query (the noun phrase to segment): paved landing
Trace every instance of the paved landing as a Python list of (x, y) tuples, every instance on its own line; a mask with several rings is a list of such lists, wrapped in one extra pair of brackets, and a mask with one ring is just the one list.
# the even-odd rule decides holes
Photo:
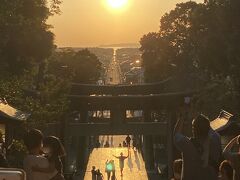
[(87, 171), (85, 175), (84, 180), (92, 180), (91, 173), (92, 166), (96, 166), (97, 169), (100, 169), (104, 176), (104, 179), (107, 179), (107, 176), (105, 172), (105, 164), (106, 160), (111, 160), (112, 158), (115, 162), (116, 170), (116, 174), (117, 180), (148, 180), (147, 173), (145, 168), (145, 164), (144, 162), (141, 154), (131, 149), (130, 152), (131, 156), (129, 156), (129, 158), (125, 160), (125, 166), (123, 173), (123, 177), (120, 176), (120, 171), (119, 166), (118, 159), (117, 159), (111, 155), (114, 155), (119, 156), (122, 151), (124, 153), (123, 154), (127, 156), (128, 152), (128, 148), (97, 148), (99, 149), (94, 149), (90, 156), (87, 168)]

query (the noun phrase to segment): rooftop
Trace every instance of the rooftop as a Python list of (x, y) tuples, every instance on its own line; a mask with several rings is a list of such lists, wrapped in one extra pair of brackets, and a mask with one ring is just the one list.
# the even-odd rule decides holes
[(26, 113), (25, 113), (17, 109), (16, 109), (8, 104), (6, 100), (4, 100), (0, 99), (0, 116), (3, 117), (8, 118), (14, 120), (20, 121), (24, 121), (31, 115)]

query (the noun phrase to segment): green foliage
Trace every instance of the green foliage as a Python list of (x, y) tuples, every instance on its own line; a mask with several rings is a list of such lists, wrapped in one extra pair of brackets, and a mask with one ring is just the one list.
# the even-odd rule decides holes
[(37, 97), (27, 97), (25, 100), (24, 106), (22, 106), (26, 112), (30, 112), (31, 116), (29, 122), (30, 122), (32, 126), (44, 125), (45, 123), (49, 123), (58, 122), (65, 118), (64, 117), (64, 116), (68, 110), (68, 100), (66, 96), (68, 92), (71, 83), (63, 80), (58, 80), (53, 75), (52, 79), (49, 78), (46, 84), (42, 86), (38, 96)]
[(31, 85), (32, 81), (28, 81), (26, 77), (22, 78), (17, 77), (13, 78), (5, 79), (0, 80), (0, 98), (6, 98), (9, 104), (27, 113), (30, 113), (31, 115), (28, 121), (28, 126), (36, 127), (40, 125), (43, 125), (47, 123), (57, 122), (64, 118), (65, 113), (68, 111), (68, 101), (66, 95), (68, 91), (70, 86), (70, 82), (68, 81), (58, 79), (53, 75), (49, 75), (47, 80), (45, 84), (41, 86), (40, 91), (36, 91), (30, 90)]
[(62, 2), (62, 0), (51, 0), (50, 3), (50, 11), (51, 15), (58, 14), (60, 14), (61, 13), (60, 6)]
[(239, 107), (238, 103), (239, 103), (236, 98), (238, 97), (238, 93), (236, 90), (232, 81), (229, 77), (224, 78), (220, 77), (216, 77), (210, 81), (205, 83), (206, 85), (204, 89), (199, 93), (195, 95), (194, 100), (194, 109), (195, 109), (199, 112), (203, 112), (211, 118), (214, 119), (221, 109), (223, 109), (229, 112), (238, 113), (238, 107)]
[(10, 104), (17, 106), (22, 104), (22, 99), (24, 94), (22, 89), (23, 89), (25, 85), (25, 81), (22, 79), (15, 77), (8, 77), (10, 78), (0, 79), (0, 96), (1, 98), (5, 98)]
[(11, 144), (8, 148), (7, 155), (8, 162), (11, 168), (12, 167), (19, 168), (23, 168), (23, 162), (24, 158), (27, 153), (27, 149), (24, 144), (22, 140), (21, 141), (17, 140), (13, 140)]
[(54, 35), (50, 30), (50, 26), (46, 22), (49, 16), (58, 11), (60, 0), (53, 0), (51, 4), (51, 10), (47, 6), (47, 1), (37, 0), (16, 0), (14, 1), (2, 0), (0, 8), (0, 70), (8, 73), (16, 75), (22, 74), (25, 72), (29, 72), (33, 66), (38, 64), (51, 55), (53, 47), (53, 41)]
[(51, 0), (47, 1), (37, 0), (16, 0), (14, 1), (2, 0), (0, 8), (0, 76), (0, 98), (6, 98), (8, 103), (19, 109), (31, 114), (29, 121), (30, 122), (29, 126), (37, 126), (45, 123), (58, 121), (62, 119), (68, 107), (68, 102), (66, 96), (68, 89), (69, 89), (70, 79), (59, 77), (55, 72), (47, 70), (48, 58), (51, 56), (54, 49), (54, 42), (53, 44), (54, 35), (50, 30), (50, 26), (46, 23), (49, 16), (60, 13), (60, 8), (61, 0)]
[(25, 146), (23, 141), (21, 139), (20, 141), (18, 140), (13, 139), (12, 143), (9, 148), (10, 148), (10, 152), (11, 150), (14, 151), (22, 153), (26, 153), (25, 154), (27, 153), (27, 149), (26, 146)]
[[(96, 82), (99, 78), (101, 74), (102, 66), (102, 64), (95, 54), (91, 53), (88, 49), (84, 49), (77, 52), (70, 50), (60, 52), (56, 52), (53, 56), (49, 61), (49, 71), (51, 71), (55, 73), (64, 78), (69, 78), (73, 80), (73, 82), (82, 83), (96, 83)], [(60, 71), (64, 72), (66, 73), (60, 73)]]
[(72, 81), (83, 83), (95, 83), (98, 79), (100, 75), (101, 69), (101, 64), (96, 56), (87, 50), (82, 50), (78, 52), (68, 51), (56, 52), (48, 59), (47, 64), (47, 68), (44, 74), (42, 83), (37, 88), (34, 86), (36, 79), (33, 75), (27, 75), (19, 77), (15, 76), (5, 77), (7, 78), (0, 79), (0, 98), (6, 98), (9, 103), (15, 107), (21, 110), (31, 114), (30, 118), (28, 121), (28, 126), (35, 127), (41, 126), (47, 123), (59, 122), (61, 120), (65, 118), (65, 114), (68, 112), (69, 104), (67, 96), (66, 96), (69, 92), (70, 86)]
[(169, 46), (168, 41), (167, 41), (160, 37), (161, 36), (157, 33), (150, 33), (146, 35), (141, 39), (141, 46), (140, 50), (143, 51), (142, 57), (143, 59), (143, 64), (142, 64), (145, 70), (145, 81), (148, 82), (160, 81), (160, 80), (164, 79), (169, 76), (170, 64), (170, 63), (166, 60), (170, 54), (169, 52), (172, 48)]
[[(156, 33), (150, 33), (144, 36), (140, 41), (143, 61), (143, 66), (145, 70), (145, 78), (147, 82), (159, 81), (171, 76), (184, 77), (195, 77), (195, 82), (199, 82), (202, 88), (209, 87), (216, 87), (202, 91), (197, 98), (196, 105), (199, 109), (199, 111), (203, 111), (215, 113), (223, 107), (236, 114), (238, 104), (237, 97), (239, 97), (240, 87), (240, 48), (239, 44), (240, 38), (240, 34), (239, 30), (240, 26), (240, 0), (210, 0), (203, 3), (198, 3), (191, 1), (184, 3), (177, 4), (175, 9), (164, 15), (160, 21), (160, 31)], [(227, 85), (224, 83), (227, 79), (232, 82)]]

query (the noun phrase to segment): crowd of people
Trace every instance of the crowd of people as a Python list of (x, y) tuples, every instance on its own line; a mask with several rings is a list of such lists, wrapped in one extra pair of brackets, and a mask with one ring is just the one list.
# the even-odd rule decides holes
[[(64, 180), (63, 167), (62, 159), (65, 155), (65, 150), (63, 145), (59, 139), (54, 136), (50, 136), (44, 137), (43, 133), (39, 130), (35, 129), (30, 129), (26, 134), (24, 138), (24, 144), (27, 149), (27, 153), (24, 158), (22, 162), (22, 166), (27, 176), (27, 180)], [(119, 165), (121, 176), (123, 176), (124, 162), (129, 156), (130, 146), (132, 140), (133, 142), (133, 148), (135, 144), (134, 141), (135, 141), (133, 137), (132, 138), (128, 135), (123, 142), (123, 147), (128, 148), (128, 155), (124, 156), (121, 152), (119, 156), (112, 155), (119, 160)], [(107, 175), (107, 180), (116, 180), (115, 165), (114, 160), (107, 161), (106, 161), (105, 171)], [(100, 170), (93, 166), (91, 171), (93, 180), (102, 180), (104, 176)], [(5, 167), (5, 168), (9, 167), (8, 162), (3, 153), (0, 153), (0, 167)], [(3, 143), (2, 136), (0, 136), (0, 142), (3, 147)]]
[[(124, 142), (123, 140), (123, 147), (127, 147), (130, 148), (131, 147), (131, 143), (132, 141), (132, 146), (133, 150), (137, 151), (138, 150), (139, 152), (140, 148), (140, 144), (138, 139), (134, 136), (132, 136), (132, 139), (128, 134), (127, 137), (126, 137)], [(121, 145), (122, 144), (119, 144), (119, 148)]]
[[(126, 156), (121, 152), (119, 156), (113, 155), (113, 157), (117, 158), (119, 161), (120, 175), (123, 176), (124, 164), (125, 159), (127, 159), (130, 155), (130, 147), (131, 139), (129, 135), (126, 138), (126, 142), (124, 141), (122, 141), (126, 143), (127, 144), (123, 146), (128, 148), (128, 155)], [(105, 163), (105, 171), (107, 175), (107, 180), (115, 180), (117, 179), (116, 176), (115, 164), (114, 160), (107, 160)], [(92, 173), (92, 180), (102, 180), (104, 177), (102, 173), (101, 173), (99, 169), (97, 169), (97, 171), (95, 166), (92, 166), (91, 175)], [(121, 146), (119, 145), (119, 147), (123, 147)]]
[[(115, 164), (114, 160), (107, 160), (105, 163), (105, 171), (107, 175), (107, 180), (115, 180), (117, 179), (116, 176)], [(129, 156), (129, 152), (128, 150), (128, 155), (126, 156), (125, 157), (121, 151), (120, 156), (117, 156), (113, 155), (113, 157), (117, 158), (119, 161), (120, 175), (123, 176), (124, 163), (125, 159), (127, 159)], [(102, 173), (101, 173), (99, 169), (97, 169), (97, 171), (95, 166), (92, 166), (91, 175), (92, 173), (92, 180), (102, 180), (104, 177)]]
[[(116, 175), (115, 164), (114, 160), (107, 160), (105, 163), (105, 171), (107, 175), (107, 180), (116, 180)], [(93, 166), (91, 172), (92, 176), (92, 180), (102, 180), (104, 177), (102, 173), (101, 173), (99, 169), (97, 169), (97, 171), (95, 166)], [(123, 153), (120, 153), (120, 156), (118, 156), (112, 155), (119, 160), (119, 165), (121, 176), (123, 176), (124, 163), (125, 159), (127, 159), (129, 155), (125, 156), (124, 157)]]
[[(235, 137), (227, 144), (222, 151), (222, 148), (220, 135), (211, 128), (209, 119), (201, 113), (192, 122), (192, 136), (190, 137), (185, 136), (183, 132), (184, 123), (184, 119), (180, 116), (175, 126), (173, 134), (174, 143), (176, 147), (181, 153), (182, 155), (180, 159), (176, 159), (173, 164), (173, 175), (172, 180), (240, 180), (240, 135)], [(29, 153), (25, 157), (23, 163), (23, 169), (25, 170), (28, 180), (64, 180), (62, 159), (65, 155), (65, 150), (59, 138), (52, 136), (44, 137), (41, 131), (34, 129), (28, 131), (24, 139), (24, 143)], [(124, 147), (128, 147), (128, 155), (124, 156), (121, 152), (119, 156), (112, 155), (118, 159), (121, 176), (123, 176), (124, 162), (131, 154), (130, 152), (131, 140), (134, 149), (137, 147), (136, 140), (128, 135), (123, 143)], [(116, 173), (114, 160), (107, 160), (105, 164), (105, 170), (108, 180), (116, 180)], [(91, 171), (93, 180), (102, 180), (104, 177), (100, 170), (93, 166)], [(7, 161), (0, 153), (0, 167), (7, 167)]]
[[(138, 150), (140, 149), (140, 145), (136, 137), (133, 136), (132, 139), (128, 134), (123, 142), (118, 144), (118, 146), (119, 148), (124, 147), (128, 147), (128, 149), (131, 145), (131, 141), (132, 143), (132, 147), (134, 150)], [(102, 147), (101, 144), (98, 138), (95, 143), (95, 148), (105, 147), (104, 148), (114, 147), (113, 144), (110, 144), (108, 139), (104, 142), (106, 143), (103, 143)]]
[(222, 152), (220, 135), (211, 128), (209, 119), (202, 114), (201, 114), (192, 121), (192, 137), (188, 137), (183, 134), (184, 120), (181, 115), (175, 126), (174, 133), (174, 143), (176, 147), (182, 154), (182, 158), (174, 161), (173, 167), (173, 171), (174, 171), (172, 180), (240, 180), (240, 151), (233, 151), (233, 147), (239, 147), (240, 143), (240, 136), (237, 136), (230, 141), (226, 146)]

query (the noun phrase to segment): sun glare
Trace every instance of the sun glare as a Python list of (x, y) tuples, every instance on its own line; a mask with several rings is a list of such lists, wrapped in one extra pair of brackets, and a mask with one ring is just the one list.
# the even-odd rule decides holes
[(114, 9), (118, 9), (122, 8), (127, 5), (128, 0), (107, 0), (108, 5), (112, 8)]

